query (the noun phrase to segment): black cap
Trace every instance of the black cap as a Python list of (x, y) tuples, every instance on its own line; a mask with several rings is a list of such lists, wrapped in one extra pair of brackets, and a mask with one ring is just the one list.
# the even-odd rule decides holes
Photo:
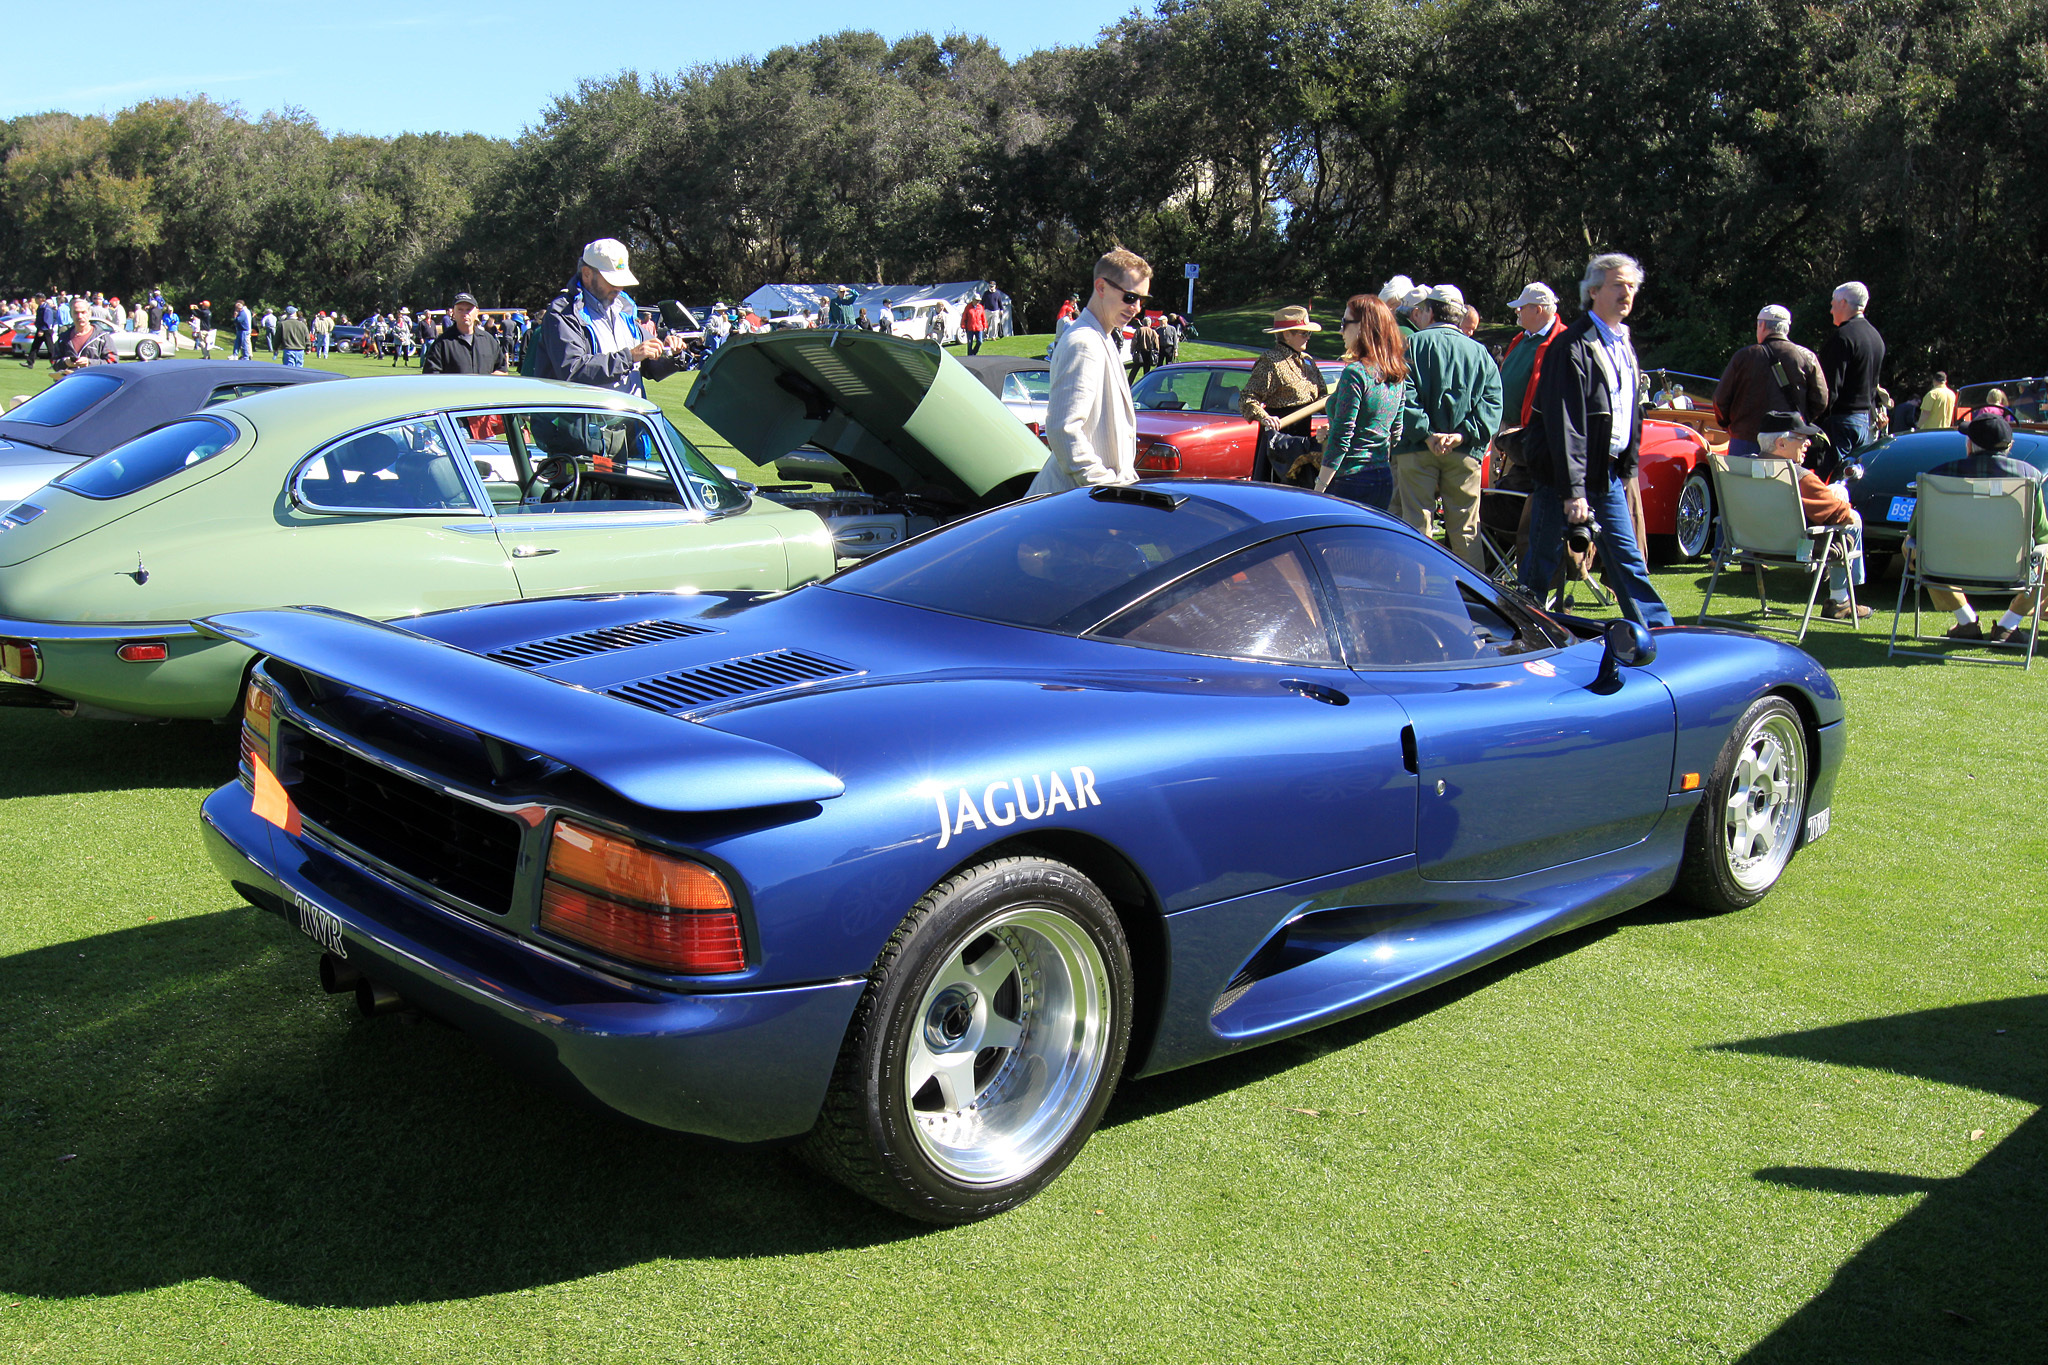
[(1976, 415), (1965, 427), (1965, 433), (1971, 444), (1982, 450), (1999, 451), (2007, 448), (2012, 444), (2013, 434), (2010, 423), (2002, 416), (1991, 413)]
[(471, 293), (463, 292), (456, 295), (450, 307), (466, 304), (477, 307), (477, 300)]
[(1774, 442), (1779, 436), (1798, 435), (1811, 438), (1822, 434), (1820, 429), (1804, 421), (1799, 414), (1785, 411), (1773, 411), (1766, 414), (1759, 422), (1758, 443), (1766, 454), (1771, 453)]

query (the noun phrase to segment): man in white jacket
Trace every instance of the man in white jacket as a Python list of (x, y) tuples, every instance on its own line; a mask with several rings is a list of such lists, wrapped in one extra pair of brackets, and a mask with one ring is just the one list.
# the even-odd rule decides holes
[(1028, 491), (1032, 496), (1087, 485), (1131, 484), (1137, 480), (1135, 465), (1137, 434), (1134, 405), (1118, 342), (1123, 328), (1143, 309), (1153, 273), (1148, 263), (1134, 253), (1119, 247), (1096, 262), (1090, 302), (1058, 341), (1053, 354), (1045, 427), (1052, 454)]

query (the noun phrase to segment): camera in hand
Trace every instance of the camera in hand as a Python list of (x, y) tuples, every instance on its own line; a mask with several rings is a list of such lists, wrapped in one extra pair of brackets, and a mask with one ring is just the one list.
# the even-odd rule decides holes
[(1568, 523), (1566, 527), (1566, 543), (1573, 553), (1583, 553), (1591, 546), (1600, 533), (1600, 526), (1597, 520), (1589, 518), (1586, 522)]

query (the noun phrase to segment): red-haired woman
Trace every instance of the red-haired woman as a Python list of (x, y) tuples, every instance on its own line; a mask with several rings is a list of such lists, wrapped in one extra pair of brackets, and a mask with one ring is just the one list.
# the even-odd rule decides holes
[(1320, 490), (1384, 510), (1388, 508), (1393, 492), (1391, 449), (1399, 434), (1407, 373), (1405, 353), (1393, 312), (1385, 302), (1372, 294), (1352, 295), (1345, 308), (1342, 324), (1346, 363), (1327, 408), (1328, 430), (1324, 443), (1323, 468), (1317, 486)]

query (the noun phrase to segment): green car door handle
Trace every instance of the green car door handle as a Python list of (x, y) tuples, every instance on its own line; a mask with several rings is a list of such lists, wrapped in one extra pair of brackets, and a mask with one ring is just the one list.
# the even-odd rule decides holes
[(516, 559), (533, 558), (558, 553), (560, 549), (553, 547), (517, 546), (512, 551), (512, 557)]

